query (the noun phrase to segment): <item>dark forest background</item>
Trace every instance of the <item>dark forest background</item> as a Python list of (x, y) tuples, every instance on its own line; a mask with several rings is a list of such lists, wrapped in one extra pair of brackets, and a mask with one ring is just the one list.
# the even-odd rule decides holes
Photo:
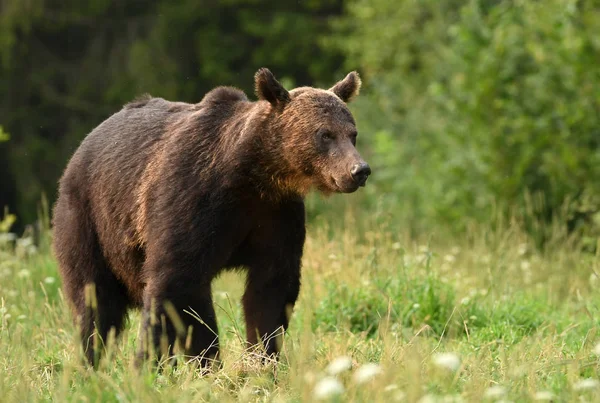
[[(466, 231), (470, 222), (492, 222), (499, 217), (519, 217), (534, 232), (545, 224), (558, 223), (594, 243), (600, 227), (600, 0), (519, 1), (515, 0), (305, 0), (291, 2), (246, 0), (155, 0), (1, 0), (0, 7), (0, 203), (18, 216), (17, 230), (36, 219), (42, 194), (53, 202), (59, 177), (68, 159), (84, 136), (123, 104), (142, 93), (189, 102), (198, 102), (206, 91), (218, 85), (233, 85), (252, 93), (253, 74), (261, 66), (269, 67), (286, 86), (311, 85), (328, 87), (350, 70), (360, 71), (364, 84), (362, 94), (352, 106), (360, 129), (359, 147), (373, 167), (373, 176), (365, 190), (351, 199), (351, 203), (417, 232), (442, 227), (454, 232)], [(311, 215), (337, 204), (337, 198), (309, 203)]]

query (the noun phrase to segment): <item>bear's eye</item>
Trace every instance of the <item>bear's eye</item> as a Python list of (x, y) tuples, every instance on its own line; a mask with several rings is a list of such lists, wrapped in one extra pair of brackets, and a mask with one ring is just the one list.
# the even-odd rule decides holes
[(320, 130), (319, 133), (319, 135), (322, 141), (325, 142), (329, 142), (333, 140), (334, 138), (333, 134), (330, 132), (326, 130)]
[(355, 147), (356, 145), (357, 137), (357, 133), (352, 133), (349, 137), (351, 141), (351, 142)]

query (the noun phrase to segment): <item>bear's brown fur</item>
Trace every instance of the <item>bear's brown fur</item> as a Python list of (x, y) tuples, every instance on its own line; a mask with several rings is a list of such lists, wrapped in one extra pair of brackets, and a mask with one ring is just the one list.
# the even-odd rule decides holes
[(105, 340), (111, 327), (120, 332), (128, 307), (141, 307), (145, 313), (140, 348), (142, 358), (148, 349), (169, 354), (177, 343), (191, 356), (200, 358), (204, 364), (218, 353), (216, 320), (211, 297), (211, 281), (222, 269), (242, 267), (248, 270), (243, 304), (249, 345), (261, 343), (269, 355), (278, 351), (274, 336), (288, 327), (288, 310), (293, 306), (299, 293), (301, 260), (305, 235), (304, 195), (314, 186), (324, 192), (352, 192), (365, 183), (370, 170), (355, 149), (356, 125), (345, 103), (359, 92), (360, 78), (353, 71), (329, 90), (304, 87), (287, 92), (267, 69), (260, 69), (254, 78), (259, 101), (251, 103), (241, 90), (221, 86), (208, 93), (199, 104), (188, 104), (147, 97), (132, 102), (98, 126), (85, 138), (69, 163), (60, 182), (59, 196), (54, 211), (54, 250), (60, 266), (65, 293), (77, 317), (84, 351), (90, 363), (97, 364), (94, 345)]

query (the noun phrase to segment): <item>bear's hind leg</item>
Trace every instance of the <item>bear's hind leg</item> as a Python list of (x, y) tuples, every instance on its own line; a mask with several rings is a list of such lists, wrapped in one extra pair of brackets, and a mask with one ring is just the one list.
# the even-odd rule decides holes
[(95, 367), (97, 366), (103, 350), (106, 346), (111, 329), (114, 329), (114, 337), (118, 336), (123, 327), (129, 304), (125, 288), (110, 271), (108, 269), (83, 287), (84, 307), (77, 310), (80, 318), (80, 328), (82, 345), (88, 362)]
[(138, 355), (138, 366), (142, 360), (152, 354), (156, 356), (170, 357), (175, 352), (175, 344), (179, 343), (179, 352), (183, 352), (187, 358), (195, 358), (199, 360), (202, 368), (209, 367), (218, 357), (218, 334), (216, 318), (212, 300), (210, 285), (189, 286), (194, 282), (176, 278), (170, 278), (167, 284), (162, 284), (156, 288), (145, 290), (144, 303), (144, 323), (142, 333), (141, 344)]
[(129, 303), (125, 287), (112, 273), (101, 251), (93, 225), (87, 214), (74, 203), (68, 204), (64, 199), (58, 201), (54, 215), (54, 248), (63, 281), (63, 289), (76, 317), (84, 353), (90, 365), (96, 367), (111, 328), (115, 328), (116, 336), (122, 328)]

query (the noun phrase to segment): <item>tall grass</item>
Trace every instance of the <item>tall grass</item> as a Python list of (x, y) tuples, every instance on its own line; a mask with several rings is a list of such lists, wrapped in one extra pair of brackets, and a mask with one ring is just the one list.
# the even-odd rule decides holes
[(262, 365), (243, 347), (244, 324), (239, 302), (244, 279), (238, 274), (228, 272), (215, 281), (213, 289), (219, 322), (223, 367), (205, 376), (186, 364), (157, 373), (147, 368), (137, 371), (133, 367), (140, 316), (132, 311), (126, 330), (116, 344), (111, 342), (97, 372), (84, 367), (75, 329), (61, 291), (56, 264), (48, 249), (48, 232), (43, 235), (39, 247), (33, 244), (30, 237), (14, 240), (3, 234), (0, 249), (0, 394), (2, 402), (51, 400), (60, 401), (311, 401), (318, 399), (337, 401), (423, 401), (540, 400), (567, 401), (600, 399), (599, 325), (600, 311), (600, 257), (582, 251), (559, 230), (548, 248), (539, 249), (517, 222), (503, 222), (491, 228), (474, 226), (463, 238), (412, 237), (392, 228), (380, 217), (359, 220), (350, 210), (341, 224), (320, 223), (310, 228), (303, 264), (303, 285), (279, 363)]

